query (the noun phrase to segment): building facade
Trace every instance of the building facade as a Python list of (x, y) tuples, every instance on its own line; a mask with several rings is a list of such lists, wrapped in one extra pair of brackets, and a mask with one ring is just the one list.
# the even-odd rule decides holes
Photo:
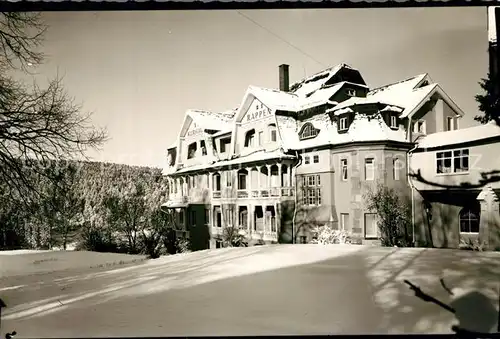
[(367, 209), (364, 195), (378, 183), (394, 188), (410, 197), (413, 191), (409, 177), (409, 154), (414, 151), (419, 139), (438, 133), (458, 129), (463, 113), (441, 87), (424, 74), (374, 89), (368, 87), (359, 71), (342, 63), (289, 86), (288, 65), (279, 66), (279, 90), (250, 86), (245, 94), (239, 107), (226, 112), (187, 111), (175, 144), (168, 148), (168, 163), (163, 172), (169, 179), (170, 195), (163, 208), (169, 209), (178, 229), (178, 236), (189, 236), (195, 250), (222, 246), (222, 233), (225, 227), (237, 227), (253, 243), (306, 243), (312, 240), (314, 226), (327, 224), (336, 229), (343, 229), (368, 242), (379, 237), (375, 214)]

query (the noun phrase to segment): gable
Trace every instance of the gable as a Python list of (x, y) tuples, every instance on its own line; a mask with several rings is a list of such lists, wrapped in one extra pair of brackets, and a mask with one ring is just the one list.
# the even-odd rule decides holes
[(250, 104), (246, 112), (241, 121), (242, 124), (250, 123), (264, 119), (273, 116), (271, 109), (263, 104), (261, 101), (256, 98), (254, 98)]
[(203, 128), (203, 127), (198, 124), (193, 120), (189, 126), (188, 128), (185, 136), (188, 137), (195, 137), (200, 135), (203, 134), (204, 129)]

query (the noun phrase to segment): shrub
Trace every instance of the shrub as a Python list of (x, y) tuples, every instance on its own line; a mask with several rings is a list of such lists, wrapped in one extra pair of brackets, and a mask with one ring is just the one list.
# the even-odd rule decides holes
[(480, 242), (479, 239), (465, 238), (461, 238), (460, 241), (459, 248), (464, 250), (479, 251), (484, 251), (486, 244), (485, 242)]
[(96, 228), (89, 228), (87, 229), (83, 228), (81, 235), (81, 240), (77, 246), (75, 250), (83, 250), (99, 252), (119, 252), (119, 248), (115, 241), (106, 236), (104, 231), (100, 229)]
[(187, 239), (177, 239), (176, 242), (176, 252), (179, 253), (187, 253), (191, 252), (191, 244), (189, 240)]
[(378, 220), (378, 225), (380, 232), (380, 239), (382, 246), (387, 246), (391, 247), (395, 246), (402, 247), (406, 247), (411, 246), (411, 238), (408, 231), (411, 227), (411, 205), (394, 190), (383, 185), (379, 184), (374, 191), (370, 191), (364, 196), (367, 202), (367, 206), (369, 210), (377, 214)]
[(248, 243), (243, 233), (241, 233), (239, 229), (236, 227), (230, 227), (228, 226), (223, 229), (223, 232), (222, 239), (225, 247), (247, 247)]
[(322, 245), (331, 244), (350, 244), (352, 239), (351, 240), (352, 235), (348, 232), (343, 230), (336, 230), (327, 225), (322, 226), (318, 226), (312, 231), (316, 234), (316, 238), (311, 241), (311, 243), (316, 244), (324, 244)]

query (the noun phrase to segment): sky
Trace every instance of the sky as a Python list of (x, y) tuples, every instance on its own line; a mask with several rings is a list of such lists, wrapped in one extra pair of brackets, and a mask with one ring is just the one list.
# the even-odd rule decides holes
[(93, 160), (159, 167), (165, 166), (167, 147), (176, 141), (186, 110), (195, 109), (222, 111), (238, 107), (248, 86), (278, 88), (278, 65), (285, 63), (290, 65), (290, 83), (294, 82), (323, 69), (343, 62), (359, 70), (370, 88), (395, 82), (423, 73), (428, 73), (433, 81), (437, 82), (466, 113), (460, 124), (461, 128), (477, 125), (473, 118), (478, 112), (474, 96), (481, 91), (478, 83), (488, 72), (487, 7), (419, 8), (247, 10), (80, 12), (44, 12), (43, 19), (48, 26), (43, 47), (47, 60), (35, 70), (37, 75), (50, 78), (58, 74), (64, 76), (65, 89), (85, 111), (93, 112), (92, 123), (107, 129), (110, 139), (98, 152), (88, 152)]

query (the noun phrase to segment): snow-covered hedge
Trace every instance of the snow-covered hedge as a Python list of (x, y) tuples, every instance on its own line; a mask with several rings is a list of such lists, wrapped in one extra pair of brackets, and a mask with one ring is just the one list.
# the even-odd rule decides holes
[(352, 234), (344, 230), (336, 230), (327, 225), (323, 225), (325, 226), (320, 226), (316, 227), (313, 231), (318, 237), (310, 243), (327, 245), (328, 244), (351, 244), (351, 240)]

